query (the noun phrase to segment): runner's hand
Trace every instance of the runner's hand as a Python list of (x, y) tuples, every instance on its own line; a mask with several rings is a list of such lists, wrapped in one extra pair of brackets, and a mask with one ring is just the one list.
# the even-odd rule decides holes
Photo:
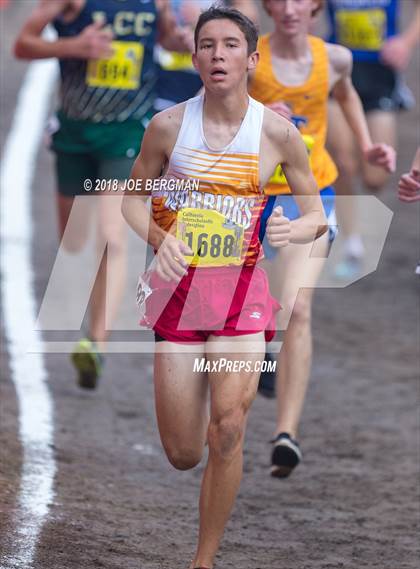
[(193, 251), (182, 241), (168, 233), (158, 250), (156, 260), (156, 271), (161, 278), (168, 282), (172, 281), (179, 282), (183, 276), (187, 275), (188, 264), (183, 254), (192, 255)]
[(420, 200), (420, 170), (416, 169), (412, 169), (409, 173), (403, 174), (400, 179), (398, 186), (398, 195), (400, 200), (406, 202), (414, 202)]
[(179, 44), (179, 51), (183, 51), (191, 53), (194, 53), (195, 49), (194, 40), (194, 35), (193, 30), (187, 26), (177, 27), (176, 38)]
[(292, 113), (291, 109), (286, 103), (279, 101), (277, 101), (277, 102), (265, 105), (269, 108), (281, 116), (285, 118), (290, 121), (292, 120)]
[(394, 149), (390, 146), (386, 144), (381, 143), (379, 144), (374, 144), (368, 149), (363, 152), (364, 157), (369, 164), (376, 166), (381, 167), (390, 173), (394, 172), (396, 167), (396, 154)]
[(380, 53), (380, 58), (382, 62), (397, 71), (403, 71), (408, 67), (409, 59), (410, 61), (411, 50), (403, 36), (394, 36), (386, 41), (383, 46)]
[(113, 37), (113, 33), (108, 29), (104, 29), (104, 21), (98, 21), (88, 26), (77, 36), (73, 40), (74, 44), (75, 56), (81, 59), (92, 59), (111, 58), (113, 51), (111, 44)]
[(277, 248), (284, 247), (290, 243), (291, 233), (291, 224), (290, 219), (283, 215), (283, 208), (280, 206), (276, 206), (268, 220), (266, 233), (270, 245)]

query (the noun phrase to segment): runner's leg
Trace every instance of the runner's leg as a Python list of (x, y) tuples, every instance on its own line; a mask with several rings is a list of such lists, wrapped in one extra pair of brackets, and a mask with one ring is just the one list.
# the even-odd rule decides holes
[(73, 195), (57, 192), (56, 196), (59, 236), (61, 243), (65, 250), (71, 253), (75, 253), (80, 252), (87, 240), (90, 229), (90, 220), (91, 222), (95, 196), (81, 196)]
[[(367, 120), (369, 129), (373, 142), (380, 142), (388, 144), (395, 148), (397, 143), (396, 128), (397, 128), (395, 112), (389, 111), (378, 110), (369, 111), (367, 114)], [(376, 192), (382, 189), (390, 175), (382, 169), (365, 163), (362, 164), (363, 176), (363, 181), (369, 190)]]
[(101, 195), (95, 197), (98, 205), (97, 244), (99, 255), (103, 254), (99, 269), (91, 295), (90, 308), (90, 337), (98, 343), (106, 342), (119, 307), (124, 289), (126, 276), (127, 238), (126, 223), (121, 212), (122, 195)]
[(338, 177), (334, 184), (334, 188), (337, 194), (336, 208), (337, 222), (340, 231), (345, 239), (358, 232), (357, 223), (357, 214), (353, 200), (339, 200), (340, 196), (350, 196), (354, 195), (354, 179), (357, 174), (358, 168), (358, 155), (355, 147), (354, 138), (341, 110), (335, 101), (329, 101), (329, 107), (328, 130), (327, 145), (338, 170)]
[(75, 154), (67, 152), (56, 151), (55, 158), (55, 167), (57, 190), (57, 208), (59, 232), (62, 246), (69, 252), (79, 252), (85, 244), (90, 230), (90, 223), (93, 207), (95, 203), (91, 196), (83, 192), (84, 180), (89, 179), (95, 179), (97, 175), (97, 165), (95, 160), (87, 154)]
[[(360, 234), (356, 199), (351, 199), (355, 194), (355, 179), (358, 173), (360, 152), (356, 148), (354, 138), (341, 110), (336, 102), (330, 100), (329, 107), (328, 147), (338, 168), (338, 177), (334, 185), (337, 194), (336, 207), (337, 224), (343, 240), (343, 260), (336, 265), (334, 272), (337, 278), (345, 278), (358, 274), (361, 269), (361, 264), (364, 254), (364, 246)], [(347, 199), (341, 199), (346, 195)]]
[[(71, 253), (79, 253), (84, 246), (91, 230), (94, 208), (98, 206), (98, 196), (83, 194), (84, 181), (87, 179), (94, 180), (98, 177), (97, 161), (88, 154), (77, 154), (62, 152), (56, 152), (56, 169), (58, 193), (57, 198), (58, 217), (61, 246)], [(77, 379), (79, 386), (88, 389), (96, 388), (97, 379), (101, 371), (101, 359), (97, 352), (96, 346), (88, 338), (83, 338), (75, 346), (71, 355), (71, 359), (77, 371)]]
[(208, 405), (208, 383), (206, 373), (193, 372), (195, 358), (204, 357), (204, 345), (197, 344), (195, 352), (191, 354), (191, 345), (186, 346), (182, 344), (164, 341), (156, 342), (154, 370), (155, 400), (157, 418), (160, 435), (163, 447), (171, 464), (179, 470), (187, 470), (197, 465), (201, 460), (205, 444), (209, 420)]
[[(275, 435), (281, 432), (287, 432), (293, 437), (297, 436), (298, 428), (309, 380), (312, 360), (312, 343), (311, 320), (312, 301), (314, 288), (324, 265), (328, 247), (328, 234), (324, 234), (313, 244), (293, 244), (280, 250), (272, 264), (270, 278), (270, 287), (275, 297), (281, 301), (283, 310), (278, 313), (278, 323), (280, 329), (285, 330), (283, 338), (283, 344), (277, 359), (277, 419)], [(311, 263), (306, 262), (311, 254)]]
[[(243, 443), (248, 412), (257, 391), (259, 372), (231, 372), (223, 371), (210, 373), (209, 378), (211, 397), (210, 422), (208, 433), (209, 456), (203, 479), (200, 498), (200, 523), (199, 542), (192, 568), (203, 566), (211, 568), (226, 524), (230, 515), (241, 482), (243, 461)], [(214, 348), (227, 342), (232, 342), (239, 347), (251, 345), (251, 349), (246, 353), (235, 353), (235, 347), (233, 347), (227, 359), (252, 361), (252, 368), (256, 362), (262, 362), (264, 358), (265, 346), (264, 334), (260, 333), (234, 337), (221, 337), (211, 336), (207, 343), (207, 357), (210, 362), (217, 361), (226, 354), (214, 352)]]

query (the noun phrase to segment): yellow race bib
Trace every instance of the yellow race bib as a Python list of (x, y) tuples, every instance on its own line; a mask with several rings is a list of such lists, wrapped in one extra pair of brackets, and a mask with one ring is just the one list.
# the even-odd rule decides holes
[[(273, 174), (268, 183), (271, 184), (283, 185), (284, 186), (288, 184), (286, 177), (280, 164), (279, 164)], [(302, 135), (303, 140), (307, 149), (309, 155), (309, 159), (311, 162), (311, 152), (314, 145), (314, 138), (309, 135)]]
[(353, 49), (375, 51), (379, 51), (382, 47), (387, 23), (386, 18), (386, 12), (378, 7), (377, 9), (357, 10), (341, 10), (337, 12), (337, 23), (338, 27), (337, 34), (337, 39), (339, 43)]
[(193, 256), (184, 255), (192, 266), (217, 266), (242, 265), (242, 253), (244, 233), (243, 227), (228, 221), (225, 216), (215, 211), (190, 208), (186, 208), (178, 211), (176, 237), (188, 245), (194, 252)]
[(159, 63), (162, 69), (170, 71), (189, 71), (194, 69), (191, 53), (186, 53), (170, 52), (162, 49), (159, 55)]
[(128, 41), (112, 41), (111, 45), (114, 52), (112, 57), (108, 59), (89, 60), (87, 68), (87, 72), (86, 81), (89, 86), (96, 87), (130, 90), (139, 88), (144, 55), (144, 47), (140, 42)]

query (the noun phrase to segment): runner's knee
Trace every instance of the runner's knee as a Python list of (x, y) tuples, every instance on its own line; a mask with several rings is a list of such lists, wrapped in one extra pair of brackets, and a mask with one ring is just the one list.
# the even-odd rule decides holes
[(208, 433), (208, 442), (210, 453), (217, 456), (220, 460), (229, 460), (236, 454), (241, 447), (244, 429), (244, 412), (241, 410), (218, 419), (211, 420)]
[(304, 297), (300, 297), (299, 294), (293, 305), (289, 305), (288, 308), (291, 312), (291, 317), (293, 322), (302, 324), (302, 325), (310, 323), (311, 317), (311, 300)]
[(61, 244), (65, 251), (69, 253), (77, 253), (81, 252), (86, 244), (86, 237), (82, 232), (79, 236), (75, 235), (65, 235), (67, 234), (62, 235)]
[(377, 193), (381, 191), (387, 181), (389, 174), (382, 170), (368, 170), (364, 175), (363, 179), (364, 183), (368, 190), (369, 190), (373, 193)]
[(178, 445), (174, 444), (165, 444), (165, 451), (169, 461), (173, 467), (177, 469), (182, 471), (189, 470), (193, 468), (198, 465), (201, 460), (202, 456), (202, 451), (197, 450), (189, 447), (182, 447)]

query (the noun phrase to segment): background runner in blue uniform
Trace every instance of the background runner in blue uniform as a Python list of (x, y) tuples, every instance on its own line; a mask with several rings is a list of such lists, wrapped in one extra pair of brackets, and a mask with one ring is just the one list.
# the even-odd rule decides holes
[[(354, 63), (352, 81), (362, 101), (373, 141), (380, 140), (396, 148), (397, 139), (397, 111), (410, 107), (414, 103), (412, 95), (402, 80), (402, 72), (406, 69), (412, 53), (420, 38), (420, 2), (416, 0), (403, 0), (412, 3), (416, 10), (406, 29), (400, 30), (399, 19), (402, 0), (327, 0), (327, 11), (330, 28), (329, 41), (344, 45), (352, 51)], [(337, 104), (332, 102), (330, 108), (328, 145), (339, 171), (339, 177), (335, 185), (337, 195), (353, 195), (356, 175), (361, 170), (363, 183), (368, 189), (376, 192), (382, 189), (388, 177), (385, 172), (363, 162), (359, 168), (359, 158), (352, 135)], [(337, 217), (340, 231), (344, 237), (344, 260), (336, 266), (335, 272), (337, 277), (346, 279), (357, 275), (362, 267), (364, 249), (358, 226), (355, 205), (337, 200)]]

